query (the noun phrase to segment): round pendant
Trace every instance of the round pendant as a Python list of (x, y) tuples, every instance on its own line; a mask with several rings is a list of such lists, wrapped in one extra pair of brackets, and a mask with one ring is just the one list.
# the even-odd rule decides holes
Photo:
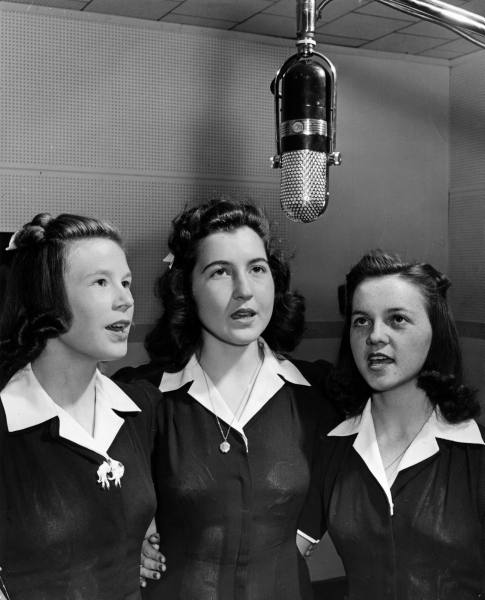
[(230, 449), (230, 443), (225, 440), (220, 444), (219, 448), (222, 453), (228, 453)]

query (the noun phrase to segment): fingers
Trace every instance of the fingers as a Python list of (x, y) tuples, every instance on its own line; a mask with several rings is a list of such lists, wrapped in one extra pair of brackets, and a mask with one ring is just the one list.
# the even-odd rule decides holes
[(140, 578), (145, 580), (144, 585), (141, 581), (140, 585), (145, 588), (146, 584), (146, 579), (158, 580), (166, 570), (166, 559), (161, 553), (155, 552), (151, 546), (147, 542), (147, 550), (151, 553), (150, 556), (145, 554), (145, 544), (141, 555), (140, 574)]
[(146, 587), (146, 580), (150, 579), (151, 580), (158, 580), (161, 578), (162, 574), (160, 571), (149, 569), (143, 566), (140, 566), (140, 582), (144, 579), (144, 585), (140, 583), (141, 587)]
[(161, 562), (165, 562), (165, 556), (159, 552), (159, 544), (154, 545), (148, 540), (150, 539), (145, 539), (142, 544), (142, 556)]

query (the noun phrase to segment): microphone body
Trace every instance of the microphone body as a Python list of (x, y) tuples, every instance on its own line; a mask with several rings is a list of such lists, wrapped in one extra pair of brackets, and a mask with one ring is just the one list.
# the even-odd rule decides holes
[(280, 199), (283, 210), (291, 220), (304, 223), (313, 221), (325, 211), (328, 201), (328, 166), (340, 163), (340, 154), (334, 151), (336, 115), (336, 72), (334, 66), (325, 56), (314, 51), (315, 0), (297, 0), (297, 54), (287, 59), (277, 74), (271, 85), (275, 100), (276, 142), (277, 153), (273, 158), (273, 167), (281, 167), (281, 180)]
[(329, 148), (327, 116), (328, 112), (328, 77), (324, 68), (310, 57), (301, 57), (283, 73), (281, 81), (281, 122), (279, 128), (281, 163), (280, 201), (283, 209), (290, 219), (299, 222), (310, 222), (316, 219), (325, 211), (328, 201), (328, 157)]

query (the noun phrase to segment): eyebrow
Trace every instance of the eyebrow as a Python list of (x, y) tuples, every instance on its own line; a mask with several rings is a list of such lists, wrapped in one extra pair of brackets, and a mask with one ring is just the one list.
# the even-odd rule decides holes
[[(201, 272), (203, 273), (208, 269), (216, 265), (229, 265), (234, 264), (229, 261), (223, 260), (215, 260), (208, 264), (203, 268)], [(267, 263), (268, 265), (268, 261), (267, 258), (261, 257), (260, 258), (256, 258), (252, 259), (247, 263), (250, 265), (254, 263), (263, 262)]]
[[(94, 276), (101, 275), (110, 276), (112, 275), (112, 271), (100, 269), (87, 273), (85, 277), (88, 278)], [(123, 275), (122, 279), (128, 278), (132, 278), (132, 271), (128, 271)]]
[[(391, 307), (393, 308), (386, 309), (386, 313), (401, 312), (405, 312), (410, 313), (414, 312), (411, 309), (403, 307)], [(368, 311), (360, 309), (361, 310), (357, 309), (352, 311), (351, 315), (360, 314), (368, 314)]]

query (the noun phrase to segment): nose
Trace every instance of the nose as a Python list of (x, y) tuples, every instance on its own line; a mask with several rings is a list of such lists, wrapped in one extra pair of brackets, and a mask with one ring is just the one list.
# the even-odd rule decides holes
[(379, 346), (386, 345), (389, 341), (387, 330), (385, 323), (379, 321), (375, 321), (372, 326), (369, 330), (366, 342), (369, 345), (375, 345)]
[(134, 306), (134, 301), (131, 290), (130, 288), (120, 284), (117, 296), (115, 300), (115, 306), (117, 310), (127, 311)]
[(235, 275), (234, 282), (233, 297), (236, 299), (240, 299), (247, 300), (253, 296), (252, 290), (248, 275), (245, 273), (238, 273)]

